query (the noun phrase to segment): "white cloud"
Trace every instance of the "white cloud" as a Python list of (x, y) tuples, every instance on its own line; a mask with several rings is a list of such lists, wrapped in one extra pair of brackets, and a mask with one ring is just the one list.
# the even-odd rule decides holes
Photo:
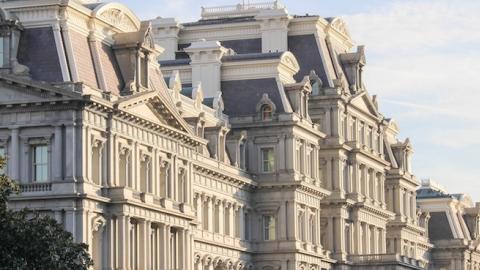
[(475, 198), (480, 198), (480, 189), (464, 189), (477, 182), (480, 168), (472, 165), (472, 160), (480, 150), (480, 48), (480, 1), (467, 0), (463, 1), (434, 0), (412, 1), (414, 0), (399, 1), (367, 12), (344, 17), (349, 25), (350, 31), (359, 44), (366, 44), (367, 52), (366, 83), (371, 92), (379, 95), (381, 110), (398, 120), (400, 126), (404, 128), (402, 134), (412, 138), (413, 142), (418, 142), (417, 149), (416, 168), (421, 177), (433, 176), (453, 192), (472, 192)]

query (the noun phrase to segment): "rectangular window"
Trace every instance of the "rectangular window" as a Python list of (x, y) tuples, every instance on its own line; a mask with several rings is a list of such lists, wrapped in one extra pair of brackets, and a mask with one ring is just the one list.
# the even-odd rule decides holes
[(262, 168), (263, 172), (273, 172), (274, 170), (275, 161), (274, 150), (273, 148), (263, 148), (261, 152), (262, 152)]
[(46, 182), (48, 179), (48, 146), (46, 145), (35, 145), (37, 146), (33, 146), (33, 181), (36, 182)]
[[(5, 148), (1, 147), (0, 148), (0, 158), (6, 158), (5, 155)], [(5, 173), (5, 167), (1, 168), (0, 169), (0, 175), (6, 174)]]
[(263, 227), (264, 239), (265, 241), (274, 240), (276, 239), (276, 221), (274, 216), (270, 215), (267, 215), (263, 216)]

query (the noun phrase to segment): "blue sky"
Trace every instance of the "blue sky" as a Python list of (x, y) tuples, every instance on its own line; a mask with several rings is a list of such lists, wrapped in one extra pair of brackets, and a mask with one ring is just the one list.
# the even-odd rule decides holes
[[(351, 35), (358, 45), (366, 45), (367, 63), (365, 74), (367, 87), (370, 93), (379, 95), (380, 109), (385, 116), (394, 118), (401, 127), (401, 138), (409, 137), (415, 146), (414, 171), (418, 179), (431, 178), (443, 185), (450, 192), (467, 192), (476, 200), (480, 200), (480, 106), (480, 18), (480, 1), (474, 0), (318, 0), (283, 0), (291, 14), (319, 14), (323, 16), (341, 16), (347, 21)], [(182, 21), (192, 21), (198, 18), (201, 6), (236, 4), (235, 0), (230, 1), (210, 0), (199, 1), (187, 0), (117, 0), (132, 8), (141, 19), (148, 19), (156, 17), (176, 17)]]

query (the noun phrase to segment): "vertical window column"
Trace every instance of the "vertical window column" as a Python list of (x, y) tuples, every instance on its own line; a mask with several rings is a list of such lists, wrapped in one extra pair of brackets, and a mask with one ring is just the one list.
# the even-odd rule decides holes
[(48, 181), (49, 175), (49, 152), (48, 145), (44, 144), (32, 145), (32, 163), (33, 167), (32, 174), (32, 178), (33, 182), (38, 183), (43, 183)]
[(263, 233), (263, 238), (265, 241), (269, 241), (276, 240), (276, 220), (274, 216), (272, 215), (265, 215), (262, 217)]
[(266, 173), (273, 172), (274, 172), (275, 168), (275, 156), (274, 149), (272, 148), (263, 148), (261, 149), (262, 165), (262, 172)]

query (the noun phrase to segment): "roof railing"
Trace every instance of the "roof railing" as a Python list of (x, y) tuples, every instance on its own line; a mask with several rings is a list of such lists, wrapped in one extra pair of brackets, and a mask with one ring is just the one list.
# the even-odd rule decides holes
[(286, 7), (279, 1), (278, 0), (271, 2), (249, 3), (245, 3), (234, 5), (230, 5), (210, 7), (201, 7), (201, 15), (203, 19), (210, 18), (217, 18), (230, 15), (245, 16), (256, 14), (259, 10), (272, 9), (281, 9)]

